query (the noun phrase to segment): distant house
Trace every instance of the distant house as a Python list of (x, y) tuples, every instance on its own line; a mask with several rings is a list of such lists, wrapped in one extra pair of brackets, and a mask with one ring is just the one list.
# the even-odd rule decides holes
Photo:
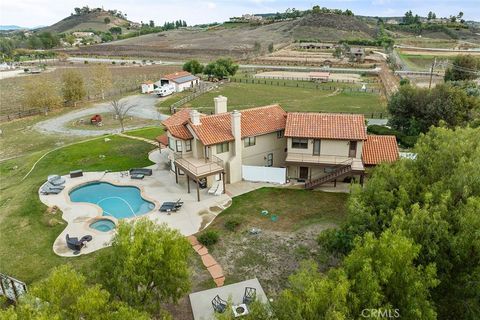
[(357, 62), (363, 62), (365, 58), (365, 50), (364, 48), (356, 47), (351, 47), (349, 53), (350, 59)]
[(154, 82), (150, 81), (147, 81), (141, 84), (141, 89), (142, 93), (151, 93), (153, 92), (155, 88), (154, 87)]
[(77, 38), (81, 38), (92, 37), (94, 36), (94, 33), (92, 32), (73, 32), (72, 35)]
[(337, 47), (338, 47), (338, 45), (331, 43), (326, 43), (308, 42), (297, 43), (297, 48), (304, 50), (316, 50), (333, 49)]
[(199, 85), (199, 78), (186, 71), (180, 71), (182, 72), (177, 72), (169, 74), (163, 76), (159, 82), (155, 83), (158, 87), (165, 86), (163, 85), (173, 84), (175, 87), (175, 92), (181, 92), (187, 89), (192, 88)]

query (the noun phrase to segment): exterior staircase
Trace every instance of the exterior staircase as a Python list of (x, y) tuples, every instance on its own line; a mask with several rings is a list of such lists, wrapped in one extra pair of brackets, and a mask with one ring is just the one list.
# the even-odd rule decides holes
[(347, 164), (344, 164), (337, 167), (336, 166), (336, 170), (329, 174), (321, 177), (312, 179), (309, 181), (305, 183), (305, 188), (308, 189), (312, 189), (325, 183), (336, 179), (351, 172), (352, 172), (352, 167), (351, 163)]

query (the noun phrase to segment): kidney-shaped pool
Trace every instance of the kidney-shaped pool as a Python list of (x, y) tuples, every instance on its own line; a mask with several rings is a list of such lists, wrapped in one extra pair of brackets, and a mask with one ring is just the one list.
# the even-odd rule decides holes
[(139, 188), (132, 186), (118, 186), (105, 182), (93, 182), (78, 187), (72, 190), (69, 195), (72, 202), (83, 202), (95, 204), (101, 207), (105, 216), (112, 216), (118, 219), (135, 217), (144, 214), (153, 210), (155, 206), (153, 203), (142, 198), (141, 193)]

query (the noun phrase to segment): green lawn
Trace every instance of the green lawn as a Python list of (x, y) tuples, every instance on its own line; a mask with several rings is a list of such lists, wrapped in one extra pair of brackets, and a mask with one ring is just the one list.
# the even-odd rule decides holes
[(159, 126), (154, 126), (156, 127), (151, 127), (134, 130), (128, 131), (124, 133), (131, 136), (141, 137), (153, 140), (158, 136), (163, 134), (164, 132), (163, 127)]
[(287, 111), (326, 112), (344, 112), (370, 114), (373, 113), (386, 113), (386, 105), (380, 95), (371, 93), (349, 92), (337, 92), (308, 88), (286, 87), (273, 85), (236, 83), (229, 83), (207, 93), (191, 101), (184, 106), (188, 106), (200, 109), (203, 112), (208, 113), (213, 111), (213, 98), (221, 94), (228, 98), (228, 110), (242, 109), (278, 103)]
[[(411, 54), (407, 54), (399, 52), (399, 56), (408, 67), (413, 70), (418, 71), (429, 71), (434, 60), (436, 56), (432, 55)], [(454, 56), (442, 56), (436, 60), (439, 61), (437, 62), (454, 59)], [(437, 69), (440, 71), (442, 69)]]
[(29, 283), (43, 278), (55, 266), (69, 262), (85, 273), (89, 270), (96, 255), (92, 254), (71, 259), (59, 257), (54, 254), (52, 248), (54, 240), (65, 227), (64, 222), (59, 214), (53, 215), (46, 213), (46, 206), (41, 203), (37, 193), (40, 186), (49, 174), (65, 174), (74, 169), (82, 169), (86, 171), (98, 171), (107, 170), (118, 171), (152, 164), (147, 157), (148, 152), (154, 147), (149, 144), (135, 140), (114, 136), (109, 136), (110, 141), (106, 142), (104, 137), (63, 148), (47, 155), (37, 166), (28, 178), (21, 182), (22, 177), (28, 172), (33, 164), (40, 156), (39, 152), (0, 163), (1, 194), (0, 203), (0, 270), (5, 273)]

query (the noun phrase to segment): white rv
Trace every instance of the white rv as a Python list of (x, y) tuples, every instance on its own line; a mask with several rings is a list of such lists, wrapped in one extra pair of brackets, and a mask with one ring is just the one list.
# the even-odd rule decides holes
[(172, 84), (169, 84), (158, 87), (154, 90), (154, 93), (161, 97), (167, 96), (174, 93), (175, 91), (175, 86)]

